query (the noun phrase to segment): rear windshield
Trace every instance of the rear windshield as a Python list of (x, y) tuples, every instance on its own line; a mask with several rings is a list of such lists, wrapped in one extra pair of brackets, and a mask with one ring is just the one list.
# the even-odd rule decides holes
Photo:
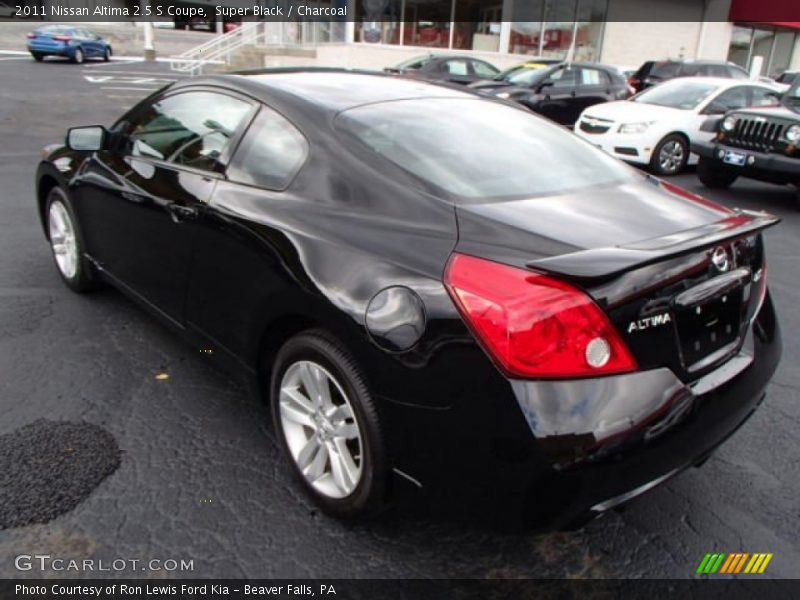
[(560, 194), (581, 188), (631, 180), (635, 177), (631, 169), (564, 129), (524, 110), (498, 103), (475, 99), (431, 99), (403, 100), (361, 106), (343, 112), (337, 119), (337, 129), (355, 138), (375, 155), (400, 167), (422, 180), (458, 197), (473, 199), (528, 197)]
[(62, 34), (71, 33), (73, 30), (73, 28), (61, 25), (49, 25), (47, 26), (39, 27), (36, 32), (44, 34)]
[(718, 84), (705, 83), (690, 79), (678, 79), (648, 89), (636, 96), (633, 100), (635, 102), (688, 110), (692, 110), (719, 88)]
[(664, 79), (677, 76), (680, 69), (680, 63), (668, 62), (656, 63), (653, 67), (650, 76), (659, 79)]

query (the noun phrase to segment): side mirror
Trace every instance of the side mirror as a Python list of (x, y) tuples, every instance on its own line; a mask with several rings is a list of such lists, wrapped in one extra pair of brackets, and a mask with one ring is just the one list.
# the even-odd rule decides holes
[(722, 119), (722, 116), (713, 116), (706, 119), (701, 125), (700, 130), (704, 132), (713, 133), (717, 133), (719, 124)]
[(703, 111), (703, 114), (708, 115), (721, 115), (725, 113), (729, 110), (726, 106), (715, 102), (711, 102)]
[(551, 81), (547, 81), (540, 83), (536, 88), (536, 93), (538, 94), (542, 92), (542, 90), (548, 87), (553, 87), (555, 82)]
[(100, 126), (87, 126), (72, 128), (68, 131), (66, 143), (69, 149), (77, 151), (98, 151), (104, 148), (105, 143), (108, 133), (104, 127)]

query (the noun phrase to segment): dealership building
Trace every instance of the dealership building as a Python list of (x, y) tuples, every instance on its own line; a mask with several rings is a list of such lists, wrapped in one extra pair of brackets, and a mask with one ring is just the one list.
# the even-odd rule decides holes
[(323, 6), (347, 6), (350, 22), (295, 25), (295, 43), (317, 48), (313, 56), (271, 52), (265, 61), (268, 66), (306, 63), (366, 67), (381, 67), (427, 52), (447, 51), (473, 53), (502, 67), (532, 56), (564, 59), (572, 53), (575, 59), (635, 67), (649, 59), (682, 58), (728, 60), (749, 69), (761, 63), (761, 75), (775, 76), (788, 69), (800, 69), (800, 22), (786, 21), (793, 13), (800, 18), (799, 0), (604, 0), (328, 0), (308, 3)]
[[(471, 53), (503, 68), (531, 56), (592, 61), (637, 68), (644, 60), (674, 58), (728, 60), (749, 70), (755, 65), (762, 75), (775, 76), (790, 68), (800, 70), (800, 0), (304, 0), (303, 5), (325, 9), (346, 9), (348, 18), (264, 24), (249, 42), (261, 51), (247, 54), (251, 66), (319, 65), (379, 68), (428, 52)], [(153, 5), (165, 3), (177, 6), (203, 7), (213, 15), (215, 6), (289, 5), (290, 0), (144, 0)], [(101, 0), (69, 0), (69, 5), (97, 5)], [(133, 6), (143, 0), (110, 0), (112, 4)], [(45, 5), (59, 0), (44, 0)]]

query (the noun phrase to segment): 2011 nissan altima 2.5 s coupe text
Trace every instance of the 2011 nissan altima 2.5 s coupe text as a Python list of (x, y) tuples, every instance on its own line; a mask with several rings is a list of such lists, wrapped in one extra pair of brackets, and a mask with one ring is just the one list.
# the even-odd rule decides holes
[(277, 440), (299, 484), (326, 512), (345, 519), (368, 515), (411, 495), (434, 507), (481, 501), (541, 529), (573, 526), (654, 487), (687, 467), (699, 465), (756, 410), (781, 356), (780, 334), (769, 293), (762, 231), (779, 221), (768, 214), (729, 210), (630, 168), (557, 126), (505, 101), (481, 98), (464, 89), (353, 71), (285, 71), (182, 80), (144, 100), (108, 128), (93, 126), (70, 129), (65, 145), (48, 147), (36, 174), (38, 206), (59, 274), (78, 293), (108, 282), (144, 305), (217, 362), (252, 382), (270, 403)]

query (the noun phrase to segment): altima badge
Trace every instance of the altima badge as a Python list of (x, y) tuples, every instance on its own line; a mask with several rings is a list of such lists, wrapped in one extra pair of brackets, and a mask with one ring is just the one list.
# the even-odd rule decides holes
[(672, 322), (671, 313), (665, 313), (643, 318), (635, 321), (630, 322), (627, 328), (627, 332), (631, 333), (635, 331), (641, 331), (660, 326), (666, 325)]

